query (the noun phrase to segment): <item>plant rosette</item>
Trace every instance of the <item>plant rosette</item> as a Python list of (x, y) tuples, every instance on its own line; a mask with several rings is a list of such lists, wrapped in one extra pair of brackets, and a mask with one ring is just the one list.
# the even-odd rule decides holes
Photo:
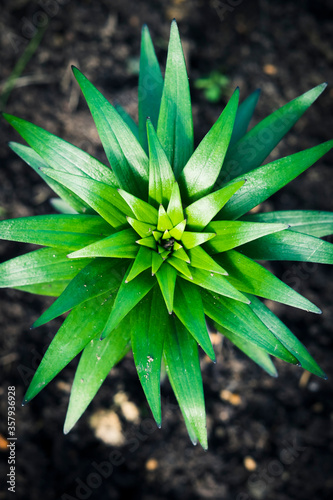
[(45, 246), (0, 264), (0, 286), (56, 297), (55, 301), (32, 326), (37, 327), (70, 311), (46, 352), (25, 395), (24, 402), (31, 400), (76, 356), (82, 351), (72, 387), (64, 429), (66, 434), (82, 415), (113, 366), (132, 350), (138, 375), (157, 425), (161, 425), (160, 381), (162, 362), (178, 402), (191, 440), (207, 448), (206, 418), (198, 346), (215, 362), (215, 357), (207, 325), (213, 326), (271, 375), (277, 376), (270, 355), (299, 366), (322, 378), (325, 374), (301, 343), (258, 297), (317, 313), (322, 311), (259, 264), (258, 260), (286, 260), (333, 264), (333, 245), (321, 238), (333, 233), (333, 214), (329, 212), (305, 211), (249, 212), (303, 172), (333, 147), (330, 141), (263, 165), (265, 159), (327, 85), (319, 85), (279, 109), (247, 132), (259, 95), (257, 90), (239, 105), (239, 89), (235, 91), (218, 119), (195, 150), (193, 144), (193, 125), (188, 77), (177, 25), (172, 21), (165, 73), (163, 79), (148, 29), (145, 25), (142, 32), (138, 97), (139, 126), (121, 107), (114, 108), (77, 68), (72, 70), (88, 104), (110, 165), (106, 166), (85, 152), (31, 123), (8, 114), (3, 115), (30, 146), (10, 142), (11, 149), (40, 175), (59, 197), (52, 201), (59, 214), (0, 221), (0, 238)]

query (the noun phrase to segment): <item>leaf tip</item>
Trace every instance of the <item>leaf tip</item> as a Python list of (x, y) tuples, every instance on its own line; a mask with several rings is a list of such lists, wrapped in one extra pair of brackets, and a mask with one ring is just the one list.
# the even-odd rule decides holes
[(29, 401), (29, 400), (24, 398), (22, 401), (21, 406), (24, 407)]
[(1, 112), (2, 117), (7, 121), (10, 122), (11, 118), (13, 118), (13, 115), (7, 114), (9, 113)]
[(63, 430), (63, 434), (66, 435), (69, 433), (73, 426), (71, 426), (65, 422)]

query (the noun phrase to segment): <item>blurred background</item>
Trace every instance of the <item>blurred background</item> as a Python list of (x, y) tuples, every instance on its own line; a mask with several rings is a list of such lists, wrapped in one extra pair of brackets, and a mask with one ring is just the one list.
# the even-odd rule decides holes
[[(272, 308), (303, 342), (328, 375), (327, 382), (277, 360), (279, 379), (272, 379), (221, 337), (213, 337), (218, 360), (215, 366), (202, 355), (202, 366), (207, 412), (209, 451), (192, 446), (168, 382), (162, 384), (163, 426), (159, 431), (154, 424), (130, 356), (113, 370), (84, 415), (68, 436), (62, 433), (71, 384), (77, 363), (76, 359), (30, 403), (22, 408), (20, 403), (36, 368), (61, 322), (57, 320), (31, 332), (29, 327), (52, 302), (51, 298), (37, 297), (14, 290), (0, 290), (1, 349), (1, 411), (0, 434), (1, 479), (7, 475), (7, 387), (16, 386), (17, 422), (16, 499), (154, 500), (175, 499), (253, 500), (332, 499), (333, 482), (332, 469), (333, 372), (332, 367), (333, 273), (329, 266), (288, 262), (269, 264), (276, 274), (320, 307), (324, 314), (319, 316), (271, 303)], [(333, 4), (329, 0), (305, 1), (195, 0), (139, 1), (3, 0), (0, 4), (0, 87), (1, 109), (31, 121), (73, 143), (106, 162), (92, 119), (69, 67), (74, 63), (111, 101), (121, 103), (133, 117), (137, 119), (137, 87), (141, 26), (147, 22), (163, 69), (165, 64), (170, 21), (177, 18), (188, 67), (193, 105), (196, 144), (202, 138), (220, 114), (234, 88), (239, 85), (242, 99), (259, 86), (262, 91), (253, 124), (295, 97), (324, 81), (328, 81), (328, 88), (271, 155), (270, 160), (310, 147), (332, 138), (333, 82)], [(9, 150), (8, 141), (21, 139), (2, 119), (0, 149), (0, 218), (12, 218), (53, 212), (48, 200), (53, 194), (31, 169)], [(305, 209), (332, 210), (332, 153), (262, 205), (261, 210)], [(0, 260), (4, 261), (31, 249), (28, 245), (0, 242)], [(4, 479), (0, 498), (10, 498)]]

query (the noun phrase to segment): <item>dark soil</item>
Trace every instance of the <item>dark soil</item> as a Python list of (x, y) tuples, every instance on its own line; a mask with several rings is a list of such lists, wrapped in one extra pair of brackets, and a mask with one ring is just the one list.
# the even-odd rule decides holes
[[(1, 326), (1, 437), (0, 442), (2, 490), (0, 498), (11, 498), (6, 483), (8, 449), (3, 438), (7, 437), (7, 387), (15, 385), (17, 397), (16, 498), (46, 500), (78, 498), (142, 500), (183, 499), (246, 500), (329, 499), (333, 495), (332, 456), (333, 379), (332, 360), (333, 288), (332, 271), (328, 266), (291, 263), (271, 265), (276, 273), (323, 309), (321, 317), (272, 303), (274, 310), (304, 343), (328, 375), (327, 381), (306, 374), (299, 368), (278, 362), (279, 379), (272, 379), (228, 343), (217, 343), (217, 365), (202, 360), (209, 438), (209, 452), (192, 446), (168, 382), (163, 383), (163, 425), (160, 431), (154, 426), (130, 356), (113, 370), (85, 414), (70, 434), (65, 436), (62, 431), (76, 359), (34, 400), (22, 409), (20, 402), (43, 353), (61, 323), (57, 321), (30, 332), (29, 326), (53, 300), (13, 290), (1, 290), (0, 314)], [(8, 0), (0, 3), (1, 81), (8, 77), (38, 25), (49, 19), (49, 26), (38, 50), (22, 74), (31, 77), (30, 84), (16, 88), (11, 95), (5, 110), (32, 121), (104, 160), (104, 155), (88, 110), (71, 75), (70, 64), (76, 64), (106, 96), (121, 103), (135, 118), (137, 78), (135, 73), (142, 23), (149, 25), (161, 61), (165, 61), (170, 19), (177, 17), (186, 53), (192, 90), (197, 143), (224, 108), (226, 97), (216, 104), (208, 103), (200, 91), (193, 88), (193, 80), (218, 69), (229, 76), (232, 88), (239, 84), (243, 98), (259, 86), (262, 94), (255, 117), (256, 122), (291, 99), (323, 81), (329, 81), (328, 89), (275, 150), (272, 157), (285, 156), (332, 138), (333, 56), (333, 4), (329, 0), (305, 1), (229, 1), (180, 0), (135, 2), (131, 0), (75, 1), (63, 0)], [(2, 121), (0, 148), (0, 204), (5, 218), (51, 213), (48, 200), (52, 194), (33, 171), (10, 151), (6, 142), (18, 139), (17, 134)], [(332, 210), (332, 153), (266, 203), (263, 209), (307, 209)], [(1, 259), (6, 260), (27, 251), (27, 245), (2, 242), (0, 248)], [(98, 418), (102, 409), (114, 430), (121, 424), (121, 431), (111, 438)]]

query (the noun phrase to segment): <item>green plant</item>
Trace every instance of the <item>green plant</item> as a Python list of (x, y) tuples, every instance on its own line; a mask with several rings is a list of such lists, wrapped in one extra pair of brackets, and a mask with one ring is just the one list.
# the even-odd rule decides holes
[(194, 81), (194, 87), (199, 89), (203, 91), (205, 98), (209, 101), (214, 103), (218, 102), (221, 98), (223, 94), (228, 94), (230, 82), (229, 78), (225, 75), (219, 71), (213, 71), (206, 77), (199, 78)]
[(206, 319), (272, 376), (277, 376), (270, 355), (300, 366), (321, 377), (326, 376), (304, 347), (291, 332), (256, 296), (262, 297), (316, 313), (319, 309), (255, 261), (263, 259), (333, 263), (333, 245), (319, 238), (333, 232), (333, 214), (327, 212), (295, 211), (247, 214), (255, 207), (307, 169), (333, 146), (331, 141), (261, 166), (264, 159), (324, 89), (325, 85), (320, 85), (282, 107), (246, 133), (258, 96), (256, 91), (238, 107), (238, 88), (214, 125), (194, 151), (193, 132), (189, 85), (177, 24), (172, 22), (164, 83), (147, 27), (143, 27), (139, 79), (139, 127), (120, 107), (118, 112), (77, 68), (74, 74), (84, 94), (100, 135), (111, 169), (79, 149), (32, 124), (8, 114), (3, 115), (31, 147), (11, 142), (10, 147), (38, 173), (61, 198), (55, 204), (62, 214), (14, 219), (0, 222), (0, 238), (46, 246), (0, 265), (0, 286), (58, 297), (32, 326), (37, 327), (71, 310), (51, 343), (23, 399), (28, 402), (78, 354), (83, 351), (74, 379), (64, 431), (68, 432), (83, 413), (111, 369), (131, 349), (142, 386), (157, 424), (161, 424), (160, 375), (162, 358), (192, 441), (207, 447), (204, 400), (197, 343), (213, 361), (214, 353), (206, 324)]

